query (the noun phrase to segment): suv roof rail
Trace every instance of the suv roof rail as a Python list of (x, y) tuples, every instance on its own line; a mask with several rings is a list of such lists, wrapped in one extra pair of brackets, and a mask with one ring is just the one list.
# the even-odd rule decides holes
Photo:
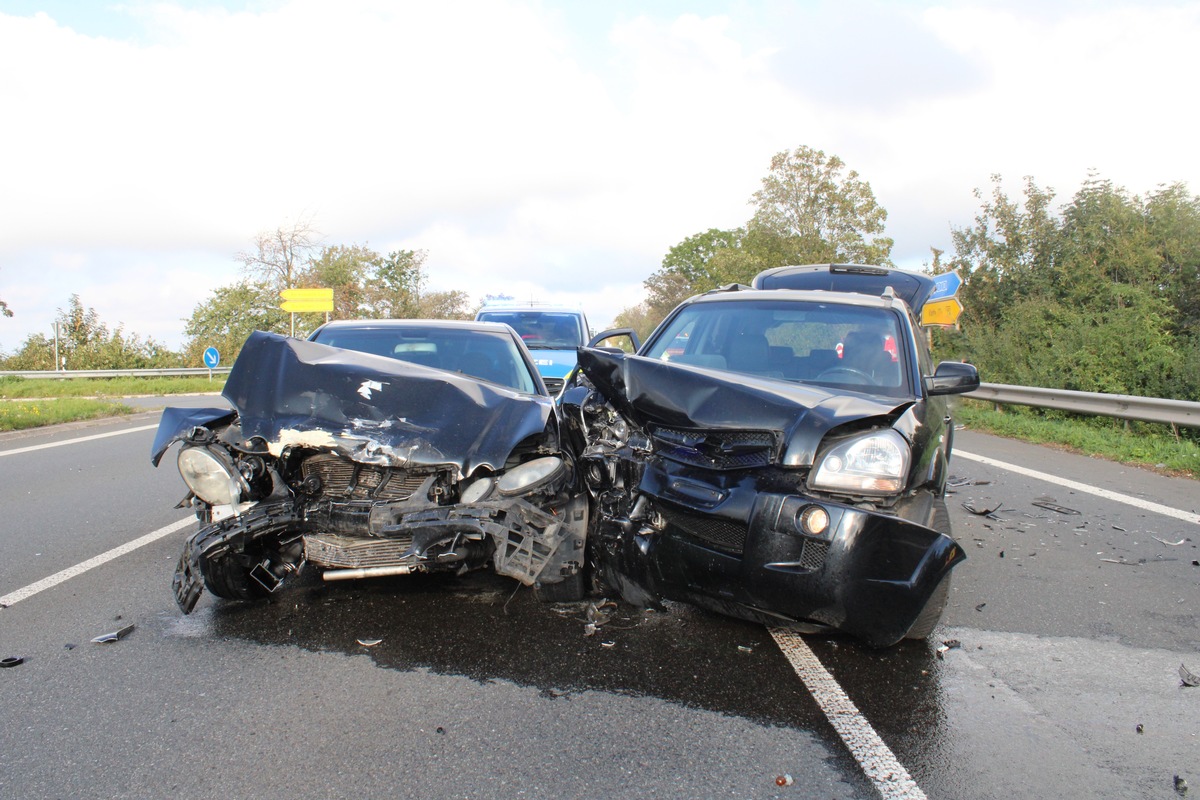
[(752, 287), (744, 284), (736, 283), (732, 283), (709, 290), (703, 293), (705, 296), (713, 294), (731, 292), (750, 290)]

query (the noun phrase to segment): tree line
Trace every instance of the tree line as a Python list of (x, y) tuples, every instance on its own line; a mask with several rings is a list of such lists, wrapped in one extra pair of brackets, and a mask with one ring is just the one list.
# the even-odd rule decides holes
[[(1069, 201), (1056, 205), (1055, 192), (1026, 177), (1020, 196), (1011, 198), (996, 175), (989, 190), (976, 189), (980, 208), (970, 225), (950, 228), (951, 252), (931, 247), (930, 272), (958, 271), (964, 281), (959, 296), (965, 309), (957, 328), (934, 331), (937, 357), (970, 360), (988, 382), (1195, 400), (1200, 398), (1200, 200), (1178, 182), (1138, 195), (1091, 174)], [(200, 364), (202, 349), (215, 345), (229, 364), (252, 329), (288, 332), (291, 320), (279, 308), (279, 290), (297, 287), (333, 287), (336, 318), (416, 317), (469, 318), (474, 310), (465, 291), (428, 291), (424, 251), (402, 250), (382, 255), (363, 245), (324, 245), (308, 221), (259, 234), (251, 249), (237, 255), (244, 268), (242, 281), (216, 290), (194, 309), (186, 325), (187, 341), (181, 352), (107, 326), (74, 295), (59, 317), (60, 347), (71, 368), (128, 368)], [(646, 300), (621, 312), (615, 323), (636, 328), (644, 337), (683, 299), (728, 283), (749, 283), (760, 270), (790, 264), (843, 262), (891, 265), (892, 239), (886, 236), (887, 215), (866, 181), (836, 156), (804, 146), (774, 155), (760, 189), (751, 196), (751, 218), (739, 228), (702, 230), (668, 249), (659, 268), (645, 279)], [(53, 341), (38, 333), (0, 362), (0, 369), (53, 369)], [(297, 335), (305, 334), (325, 319), (321, 314), (297, 314)], [(0, 299), (0, 315), (12, 313)]]

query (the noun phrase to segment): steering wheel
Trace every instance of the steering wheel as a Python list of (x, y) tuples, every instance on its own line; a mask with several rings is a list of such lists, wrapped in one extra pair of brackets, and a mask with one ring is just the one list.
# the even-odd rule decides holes
[(832, 382), (847, 383), (834, 377), (830, 377), (840, 373), (850, 375), (860, 379), (859, 381), (850, 381), (872, 385), (880, 385), (872, 376), (867, 373), (855, 368), (844, 366), (837, 366), (825, 370), (817, 375), (816, 380), (828, 380)]

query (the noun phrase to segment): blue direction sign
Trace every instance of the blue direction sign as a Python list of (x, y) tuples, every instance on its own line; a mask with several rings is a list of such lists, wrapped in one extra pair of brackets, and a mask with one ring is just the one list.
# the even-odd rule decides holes
[(956, 271), (953, 271), (932, 276), (935, 284), (935, 289), (926, 302), (948, 298), (955, 296), (962, 283), (962, 279)]
[(210, 369), (215, 369), (220, 363), (219, 351), (214, 347), (208, 347), (203, 354), (203, 361), (206, 367)]

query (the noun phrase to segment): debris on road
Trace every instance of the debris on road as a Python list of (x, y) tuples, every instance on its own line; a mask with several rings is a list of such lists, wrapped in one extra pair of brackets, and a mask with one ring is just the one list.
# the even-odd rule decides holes
[(376, 646), (382, 642), (382, 639), (370, 639), (360, 638), (356, 640), (359, 645), (366, 647), (372, 647)]
[(94, 643), (110, 643), (115, 642), (123, 638), (133, 631), (135, 627), (132, 623), (115, 631), (98, 636), (90, 640)]
[(985, 608), (987, 604), (986, 602), (981, 602), (983, 603), (977, 604), (974, 609), (978, 612), (980, 612)]
[(946, 640), (936, 649), (937, 658), (944, 659), (944, 654), (950, 650), (961, 648), (961, 641), (954, 639)]
[(18, 666), (23, 663), (24, 659), (21, 657), (7, 657), (0, 660), (0, 668), (9, 668)]
[(1081, 515), (1080, 511), (1057, 504), (1054, 498), (1046, 497), (1042, 497), (1030, 502), (1032, 505), (1059, 513), (1065, 515)]
[(997, 502), (994, 506), (990, 505), (976, 505), (965, 502), (961, 504), (964, 509), (973, 514), (979, 516), (986, 516), (991, 514), (998, 510), (1003, 506), (1002, 502)]
[(1175, 547), (1185, 544), (1188, 540), (1187, 538), (1183, 538), (1176, 542), (1170, 542), (1165, 540), (1158, 537), (1151, 537), (1161, 543), (1168, 546)]
[(583, 636), (588, 637), (593, 636), (597, 632), (598, 628), (596, 624), (591, 622), (589, 622), (584, 625), (584, 631)]
[(1186, 780), (1178, 775), (1174, 775), (1174, 786), (1176, 793), (1182, 796), (1187, 794), (1188, 790), (1188, 786)]
[(1179, 668), (1179, 673), (1183, 686), (1193, 687), (1200, 686), (1200, 676), (1192, 672), (1182, 663)]
[(782, 787), (793, 785), (794, 781), (793, 777), (789, 774), (784, 774), (776, 777), (775, 782), (777, 786)]
[(1138, 734), (1140, 734), (1144, 733), (1144, 725), (1140, 723), (1138, 724), (1137, 724), (1135, 729)]
[(752, 653), (753, 651), (751, 647), (743, 645), (738, 645), (738, 651), (742, 653)]
[(601, 646), (605, 648), (610, 648), (615, 647), (616, 643), (615, 641), (610, 640), (601, 642)]

